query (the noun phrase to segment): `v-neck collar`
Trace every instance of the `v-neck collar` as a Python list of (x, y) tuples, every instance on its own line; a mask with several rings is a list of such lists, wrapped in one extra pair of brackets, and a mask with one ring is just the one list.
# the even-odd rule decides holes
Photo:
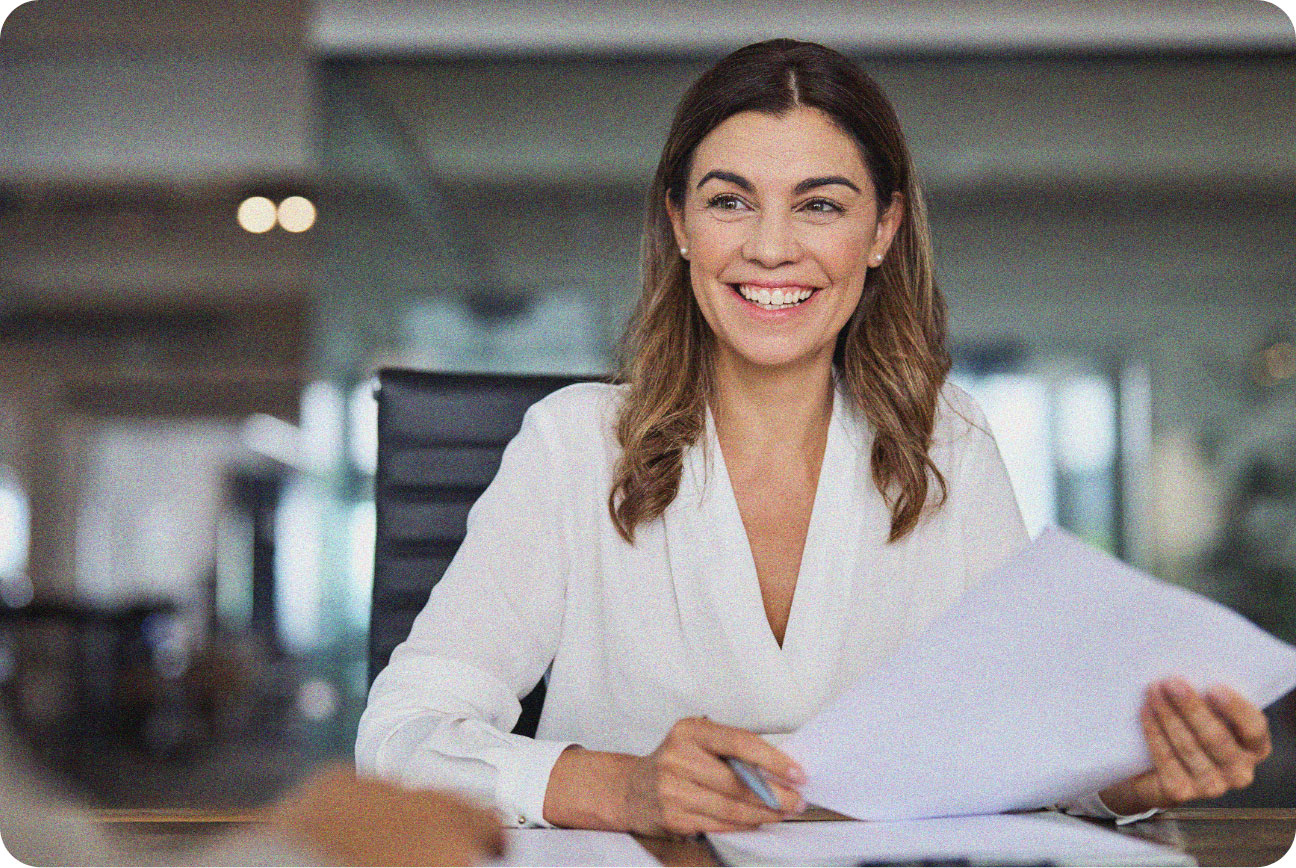
[(710, 623), (734, 654), (741, 655), (754, 679), (765, 689), (789, 689), (826, 683), (832, 676), (848, 621), (852, 574), (864, 525), (857, 505), (852, 505), (852, 489), (858, 477), (860, 455), (868, 440), (839, 384), (834, 384), (832, 414), (799, 572), (781, 648), (776, 640), (764, 609), (753, 556), (709, 408), (703, 435), (687, 454), (676, 501), (666, 515), (676, 593), (682, 604), (688, 599), (694, 623)]

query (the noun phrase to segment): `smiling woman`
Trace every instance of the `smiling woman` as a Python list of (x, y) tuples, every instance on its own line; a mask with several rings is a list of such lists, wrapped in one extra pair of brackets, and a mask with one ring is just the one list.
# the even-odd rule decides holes
[[(410, 632), (375, 682), (356, 742), (360, 765), (415, 785), (451, 783), (494, 801), (513, 822), (679, 834), (752, 828), (801, 810), (802, 770), (774, 744), (924, 629), (962, 593), (1026, 542), (1025, 530), (994, 440), (976, 403), (946, 380), (945, 307), (934, 282), (923, 202), (894, 112), (877, 86), (845, 57), (821, 46), (778, 39), (740, 49), (708, 72), (684, 95), (649, 192), (643, 248), (643, 292), (626, 337), (620, 384), (583, 384), (560, 390), (531, 408), (493, 483), (472, 509), (464, 542)], [(1110, 818), (1244, 786), (1269, 747), (1264, 716), (1240, 695), (1221, 689), (1204, 698), (1180, 682), (1150, 692), (1143, 716), (1150, 770), (1097, 793), (1076, 793), (1068, 808)], [(543, 675), (549, 683), (536, 739), (510, 733), (523, 697)], [(744, 785), (729, 759), (759, 767), (771, 785), (768, 802)]]
[(873, 187), (857, 147), (822, 110), (800, 107), (779, 116), (747, 111), (729, 118), (704, 139), (695, 153), (689, 186), (682, 209), (669, 205), (675, 237), (689, 262), (693, 294), (716, 340), (716, 363), (730, 378), (740, 366), (812, 365), (828, 371), (837, 336), (858, 306), (870, 264), (881, 261), (904, 211), (899, 195), (880, 216)]
[[(945, 342), (945, 305), (933, 281), (931, 248), (923, 201), (896, 113), (876, 83), (842, 55), (813, 44), (776, 40), (739, 49), (701, 77), (681, 101), (649, 195), (644, 248), (645, 290), (627, 336), (622, 376), (631, 386), (617, 432), (625, 449), (614, 492), (614, 521), (628, 540), (639, 522), (657, 517), (674, 496), (674, 478), (657, 470), (674, 465), (697, 438), (707, 405), (720, 416), (714, 379), (734, 361), (730, 330), (747, 323), (744, 342), (757, 341), (766, 347), (742, 379), (806, 392), (798, 371), (814, 371), (812, 391), (826, 401), (834, 375), (872, 427), (871, 473), (892, 508), (891, 542), (915, 527), (934, 483), (943, 490), (944, 478), (927, 456), (939, 390), (950, 367)], [(804, 298), (787, 319), (762, 317), (781, 289), (785, 306), (789, 287)], [(813, 361), (796, 349), (813, 331), (830, 332)], [(681, 359), (688, 374), (680, 381), (655, 361), (663, 357)], [(749, 305), (708, 290), (708, 282), (728, 286)], [(768, 406), (780, 403), (768, 394), (748, 402)]]

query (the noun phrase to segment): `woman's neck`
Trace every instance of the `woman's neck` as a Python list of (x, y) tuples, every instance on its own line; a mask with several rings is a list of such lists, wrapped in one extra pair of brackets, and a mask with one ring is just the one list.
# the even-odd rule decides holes
[(743, 454), (753, 450), (794, 450), (801, 455), (821, 450), (832, 413), (834, 385), (830, 358), (794, 367), (768, 368), (746, 364), (720, 353), (715, 364), (715, 390), (710, 404), (720, 439), (727, 452), (735, 448)]

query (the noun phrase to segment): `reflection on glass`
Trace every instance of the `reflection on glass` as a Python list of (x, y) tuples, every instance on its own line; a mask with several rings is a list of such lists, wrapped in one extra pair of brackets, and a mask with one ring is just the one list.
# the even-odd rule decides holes
[(360, 631), (367, 631), (371, 605), (375, 562), (376, 512), (373, 500), (366, 500), (351, 505), (349, 521), (350, 556), (349, 560), (350, 574), (348, 614), (351, 628)]
[(1146, 392), (1131, 391), (1118, 419), (1116, 386), (1111, 378), (1088, 370), (1083, 360), (1071, 359), (1022, 366), (1016, 370), (975, 375), (957, 370), (950, 379), (970, 393), (983, 408), (1006, 465), (1028, 531), (1033, 535), (1047, 525), (1056, 524), (1109, 551), (1124, 556), (1122, 509), (1133, 476), (1130, 461), (1121, 461), (1121, 447), (1132, 449), (1132, 455), (1146, 454), (1146, 443), (1135, 439), (1146, 436), (1145, 426), (1122, 431), (1119, 421), (1145, 418), (1130, 405), (1146, 398)]
[(1058, 390), (1058, 458), (1061, 468), (1068, 472), (1080, 474), (1102, 472), (1110, 468), (1115, 454), (1115, 418), (1114, 397), (1109, 385), (1104, 379), (1094, 376), (1083, 376), (1064, 383)]
[(0, 464), (0, 578), (6, 579), (20, 576), (26, 569), (29, 541), (29, 510), (27, 496), (14, 470)]
[(1115, 455), (1117, 436), (1114, 391), (1109, 379), (1093, 375), (1078, 375), (1057, 383), (1055, 423), (1058, 451), (1059, 522), (1091, 543), (1112, 551), (1117, 549)]
[(356, 470), (367, 476), (372, 476), (376, 469), (378, 444), (377, 425), (377, 403), (374, 392), (374, 379), (365, 379), (353, 389), (348, 400), (349, 424), (348, 452)]
[(243, 512), (227, 510), (217, 520), (217, 530), (215, 606), (218, 625), (230, 632), (240, 632), (250, 628), (252, 620), (253, 540), (254, 529), (251, 516)]
[(527, 296), (505, 310), (448, 299), (425, 299), (414, 302), (403, 316), (404, 355), (414, 367), (447, 371), (549, 373), (601, 375), (611, 366), (600, 335), (600, 316), (593, 299), (579, 291), (555, 291)]
[(307, 654), (318, 649), (324, 640), (321, 577), (325, 504), (318, 487), (307, 479), (297, 479), (286, 487), (275, 517), (275, 604), (277, 636), (284, 649), (293, 654)]
[(1046, 384), (1036, 377), (1020, 374), (997, 374), (978, 378), (954, 375), (950, 378), (974, 397), (983, 409), (997, 441), (1028, 531), (1032, 536), (1045, 526), (1057, 523), (1053, 446), (1049, 433), (1050, 397)]

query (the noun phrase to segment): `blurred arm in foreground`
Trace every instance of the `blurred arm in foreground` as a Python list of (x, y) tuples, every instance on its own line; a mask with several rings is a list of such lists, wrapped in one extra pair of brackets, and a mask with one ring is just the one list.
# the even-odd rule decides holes
[(23, 863), (40, 865), (199, 864), (271, 865), (470, 865), (499, 857), (503, 851), (504, 835), (498, 817), (457, 797), (437, 791), (412, 791), (387, 782), (358, 777), (352, 768), (338, 764), (316, 773), (265, 812), (267, 822), (227, 834), (188, 852), (134, 848), (107, 833), (91, 812), (56, 792), (34, 772), (5, 722), (0, 718), (0, 837), (11, 855)]

